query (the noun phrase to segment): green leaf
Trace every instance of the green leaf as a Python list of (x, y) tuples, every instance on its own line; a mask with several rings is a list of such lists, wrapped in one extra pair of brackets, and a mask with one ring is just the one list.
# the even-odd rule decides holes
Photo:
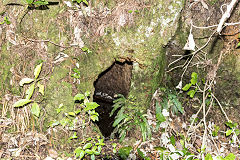
[(77, 135), (77, 134), (78, 133), (74, 132), (73, 136), (70, 137), (70, 139), (74, 139), (78, 138)]
[(92, 147), (92, 143), (88, 143), (86, 144), (85, 144), (83, 148), (84, 150), (88, 149)]
[(33, 2), (33, 0), (24, 0), (28, 3), (26, 4), (32, 4)]
[(86, 107), (84, 109), (85, 111), (92, 110), (98, 107), (99, 105), (95, 102), (86, 102)]
[(42, 0), (38, 0), (40, 1), (33, 2), (33, 4), (38, 5), (47, 5), (48, 3), (48, 1)]
[(39, 91), (43, 96), (44, 94), (44, 85), (40, 84), (40, 82), (38, 82), (37, 85), (39, 89)]
[(192, 72), (191, 76), (192, 80), (191, 78), (191, 84), (194, 85), (197, 83), (198, 76), (196, 72)]
[(233, 125), (232, 121), (229, 121), (225, 123), (228, 127), (233, 128), (234, 128), (234, 123)]
[(60, 124), (64, 127), (69, 123), (70, 123), (70, 119), (66, 118), (64, 118), (60, 120)]
[(26, 99), (30, 99), (32, 97), (35, 87), (35, 83), (34, 83), (27, 89), (26, 94)]
[(11, 23), (8, 18), (9, 17), (4, 17), (4, 21), (7, 25), (11, 24)]
[(240, 46), (240, 42), (239, 42), (236, 47), (237, 48), (239, 48)]
[(232, 129), (230, 129), (226, 131), (226, 136), (228, 136), (232, 133)]
[(77, 94), (76, 96), (75, 94), (74, 101), (80, 101), (84, 100), (85, 96), (82, 94)]
[(130, 146), (126, 147), (124, 147), (120, 148), (118, 152), (119, 156), (123, 159), (127, 159), (130, 153), (133, 148)]
[(68, 115), (74, 117), (76, 116), (74, 112), (68, 112)]
[(87, 97), (91, 96), (90, 95), (90, 91), (86, 91), (84, 95)]
[(52, 121), (51, 121), (49, 125), (50, 127), (54, 127), (58, 125), (59, 125), (60, 122), (56, 120)]
[(77, 158), (79, 157), (81, 159), (84, 157), (85, 153), (85, 151), (80, 148), (76, 148), (74, 151), (76, 159)]
[(158, 102), (156, 102), (156, 118), (158, 122), (165, 122), (166, 120), (166, 119), (163, 115), (160, 107)]
[(161, 152), (166, 151), (166, 148), (164, 147), (154, 147), (154, 149)]
[(140, 122), (140, 126), (142, 135), (142, 140), (145, 141), (146, 141), (147, 136), (146, 133), (146, 126), (144, 122), (142, 122), (141, 124)]
[(228, 154), (224, 159), (225, 160), (235, 160), (236, 156), (232, 153)]
[(112, 126), (115, 127), (124, 119), (127, 117), (124, 115), (120, 115), (122, 116), (117, 117), (114, 122)]
[(24, 84), (28, 84), (34, 81), (34, 79), (28, 78), (23, 78), (19, 83), (20, 86), (23, 86)]
[(188, 95), (192, 98), (193, 98), (196, 92), (196, 90), (191, 90), (186, 94)]
[(205, 158), (205, 160), (213, 160), (212, 156), (208, 153)]
[(144, 153), (138, 148), (137, 149), (138, 155), (142, 158), (144, 159), (145, 157)]
[(92, 150), (88, 149), (86, 149), (85, 152), (86, 153), (90, 155), (92, 155), (94, 152)]
[(75, 115), (77, 115), (82, 111), (79, 109), (75, 111), (74, 110)]
[(39, 117), (40, 115), (40, 108), (38, 104), (37, 103), (33, 103), (32, 105), (31, 112), (34, 116)]
[(21, 107), (31, 102), (32, 102), (32, 100), (26, 99), (22, 99), (14, 103), (13, 107)]
[(173, 146), (175, 146), (176, 140), (175, 142), (175, 137), (173, 135), (170, 137), (170, 141)]
[(184, 112), (184, 110), (182, 106), (180, 101), (178, 100), (177, 96), (173, 94), (169, 94), (168, 96), (172, 103), (174, 104), (175, 108), (177, 108), (177, 110), (183, 114)]
[(239, 129), (235, 129), (235, 134), (238, 136), (240, 134), (240, 130)]
[(187, 91), (192, 85), (192, 83), (188, 83), (190, 84), (186, 84), (182, 89), (183, 91)]
[(81, 48), (83, 52), (85, 52), (89, 50), (87, 47), (83, 47)]
[(42, 62), (41, 64), (37, 65), (34, 71), (35, 80), (36, 79), (37, 79), (41, 71), (42, 66)]
[(92, 121), (96, 122), (94, 121), (99, 121), (99, 119), (97, 115), (93, 115), (89, 117), (93, 120)]
[(86, 0), (81, 0), (83, 1), (88, 7), (88, 1)]
[(233, 125), (233, 126), (235, 129), (238, 125), (239, 124), (235, 122)]
[(91, 157), (91, 160), (95, 160), (95, 155), (93, 154), (89, 157)]

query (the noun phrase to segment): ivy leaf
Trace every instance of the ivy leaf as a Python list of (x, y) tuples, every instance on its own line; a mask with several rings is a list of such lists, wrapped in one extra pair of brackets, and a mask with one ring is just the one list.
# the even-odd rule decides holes
[(238, 136), (240, 134), (240, 130), (239, 129), (235, 129), (235, 134)]
[(44, 94), (44, 85), (43, 85), (38, 82), (37, 85), (39, 89), (39, 91), (43, 96)]
[(87, 0), (81, 0), (87, 5), (88, 7), (88, 3)]
[(234, 127), (234, 123), (233, 125), (232, 121), (229, 121), (225, 123), (228, 127), (233, 128)]
[(28, 3), (26, 4), (32, 4), (33, 2), (33, 0), (24, 0)]
[(77, 94), (76, 96), (75, 94), (74, 101), (79, 101), (84, 100), (85, 96), (82, 94)]
[(84, 109), (85, 111), (92, 110), (98, 107), (99, 105), (95, 102), (86, 102), (86, 107)]
[(232, 129), (230, 129), (226, 131), (226, 136), (228, 136), (232, 133)]
[(42, 66), (42, 62), (41, 64), (37, 65), (34, 71), (35, 80), (36, 79), (37, 79), (41, 71)]
[(37, 103), (33, 103), (32, 105), (31, 112), (34, 116), (39, 117), (40, 113), (40, 108), (38, 104)]
[(79, 159), (82, 159), (84, 157), (85, 153), (85, 151), (80, 148), (76, 148), (74, 151), (76, 159), (77, 158), (79, 157)]
[(191, 84), (194, 85), (197, 83), (198, 76), (196, 72), (192, 72), (191, 76), (192, 80), (191, 78)]
[(74, 133), (70, 138), (70, 140), (73, 139), (79, 138), (77, 136), (77, 133), (75, 131)]
[(68, 112), (68, 115), (74, 117), (77, 115), (73, 112)]
[(40, 0), (35, 2), (32, 4), (39, 5), (47, 5), (48, 3), (49, 2), (44, 0)]
[(192, 83), (188, 83), (190, 84), (186, 84), (182, 89), (183, 91), (187, 91), (192, 85)]
[(239, 42), (236, 47), (236, 48), (240, 48), (240, 42)]
[(99, 121), (99, 119), (97, 115), (93, 115), (89, 117), (94, 121), (95, 123), (95, 121)]
[(88, 143), (86, 144), (85, 144), (83, 148), (84, 150), (88, 149), (92, 147), (92, 143)]
[(19, 83), (20, 86), (23, 86), (24, 84), (28, 84), (34, 81), (34, 79), (28, 78), (23, 78)]
[(205, 158), (205, 160), (213, 160), (212, 156), (210, 156), (212, 155), (208, 153)]
[(236, 156), (232, 153), (228, 154), (224, 159), (225, 160), (235, 160)]
[(13, 107), (21, 107), (31, 102), (33, 100), (26, 99), (22, 99), (14, 103)]
[(191, 90), (186, 94), (188, 95), (192, 98), (193, 98), (196, 92), (195, 90)]
[(33, 84), (27, 89), (26, 94), (26, 99), (30, 99), (32, 96), (35, 88), (35, 84)]

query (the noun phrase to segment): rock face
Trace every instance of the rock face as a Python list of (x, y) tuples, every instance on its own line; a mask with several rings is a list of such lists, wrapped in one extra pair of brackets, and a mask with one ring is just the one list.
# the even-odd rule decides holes
[[(56, 115), (55, 110), (62, 102), (64, 105), (63, 111), (68, 111), (73, 110), (74, 103), (72, 98), (76, 93), (90, 91), (93, 96), (94, 92), (94, 82), (105, 85), (97, 87), (102, 91), (107, 92), (111, 96), (116, 93), (120, 93), (126, 96), (130, 94), (136, 97), (139, 107), (147, 109), (152, 94), (161, 83), (162, 78), (165, 66), (165, 51), (164, 47), (174, 34), (178, 26), (178, 19), (184, 4), (184, 0), (171, 0), (137, 1), (133, 0), (125, 1), (93, 1), (91, 6), (78, 5), (67, 1), (59, 2), (51, 1), (48, 6), (41, 8), (28, 9), (25, 4), (17, 4), (18, 2), (9, 0), (4, 2), (4, 6), (0, 6), (2, 14), (1, 19), (7, 16), (11, 22), (10, 26), (6, 24), (0, 26), (1, 65), (0, 72), (0, 98), (7, 94), (20, 95), (24, 90), (18, 87), (19, 82), (23, 77), (32, 77), (34, 68), (39, 62), (43, 62), (43, 69), (41, 73), (42, 81), (45, 85), (45, 97), (40, 106), (46, 111), (46, 121), (57, 118), (61, 118), (61, 115)], [(120, 68), (118, 76), (111, 72), (106, 74), (113, 74), (107, 79), (100, 75), (110, 67), (115, 68)], [(121, 84), (112, 89), (112, 83), (116, 83)], [(73, 74), (78, 74), (78, 77), (73, 78)], [(114, 79), (122, 79), (122, 82)]]
[[(236, 119), (239, 114), (240, 101), (239, 100), (240, 90), (239, 86), (240, 82), (239, 75), (239, 56), (240, 50), (236, 47), (236, 43), (239, 42), (238, 35), (239, 25), (232, 25), (224, 28), (220, 35), (215, 34), (206, 46), (198, 53), (196, 55), (191, 64), (186, 71), (183, 77), (183, 85), (189, 83), (192, 72), (197, 72), (200, 77), (206, 79), (215, 75), (214, 86), (214, 91), (215, 95), (226, 109), (232, 107), (236, 109), (233, 111), (228, 110), (230, 118)], [(192, 28), (192, 33), (197, 47), (199, 48), (206, 44), (214, 30), (216, 30), (217, 26), (222, 16), (221, 6), (230, 4), (231, 0), (226, 1), (220, 0), (216, 1), (212, 0), (208, 0), (203, 3), (193, 2), (188, 1), (186, 4), (181, 16), (179, 29), (167, 48), (168, 58), (169, 63), (174, 62), (180, 55), (186, 55), (186, 51), (183, 50), (185, 44), (186, 44), (192, 23), (194, 26)], [(180, 67), (169, 72), (172, 78), (173, 85), (177, 86), (181, 80), (181, 76), (184, 68)], [(230, 23), (239, 22), (240, 4), (238, 3), (227, 22)], [(184, 64), (189, 57), (186, 57), (175, 63), (169, 66), (168, 70), (181, 65)], [(222, 53), (222, 57), (218, 66), (219, 58)], [(215, 112), (210, 116), (216, 116)], [(213, 74), (213, 72), (216, 68), (216, 73)], [(175, 54), (175, 57), (171, 56)]]

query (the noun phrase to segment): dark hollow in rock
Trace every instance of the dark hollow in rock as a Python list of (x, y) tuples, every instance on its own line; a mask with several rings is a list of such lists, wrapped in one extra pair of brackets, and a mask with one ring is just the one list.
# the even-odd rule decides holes
[(99, 114), (99, 121), (95, 123), (98, 125), (100, 130), (103, 135), (103, 136), (108, 137), (110, 136), (114, 128), (112, 126), (116, 113), (111, 117), (109, 116), (113, 108), (114, 95), (121, 94), (127, 97), (129, 92), (131, 82), (132, 68), (132, 63), (130, 62), (114, 62), (110, 67), (99, 75), (97, 80), (94, 83), (95, 90), (93, 98), (93, 101), (99, 104), (100, 105), (96, 110)]

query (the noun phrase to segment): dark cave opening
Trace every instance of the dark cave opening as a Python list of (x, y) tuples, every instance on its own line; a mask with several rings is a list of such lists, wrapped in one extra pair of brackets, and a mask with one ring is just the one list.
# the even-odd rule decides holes
[(132, 72), (132, 62), (126, 62), (115, 62), (106, 70), (99, 75), (97, 80), (94, 83), (95, 91), (93, 97), (93, 101), (99, 104), (100, 105), (96, 110), (99, 114), (99, 121), (97, 122), (96, 123), (104, 137), (109, 137), (114, 129), (112, 126), (116, 113), (111, 117), (110, 118), (110, 114), (113, 108), (112, 109), (114, 99), (114, 95), (119, 94), (121, 94), (127, 97), (130, 89), (131, 80)]

